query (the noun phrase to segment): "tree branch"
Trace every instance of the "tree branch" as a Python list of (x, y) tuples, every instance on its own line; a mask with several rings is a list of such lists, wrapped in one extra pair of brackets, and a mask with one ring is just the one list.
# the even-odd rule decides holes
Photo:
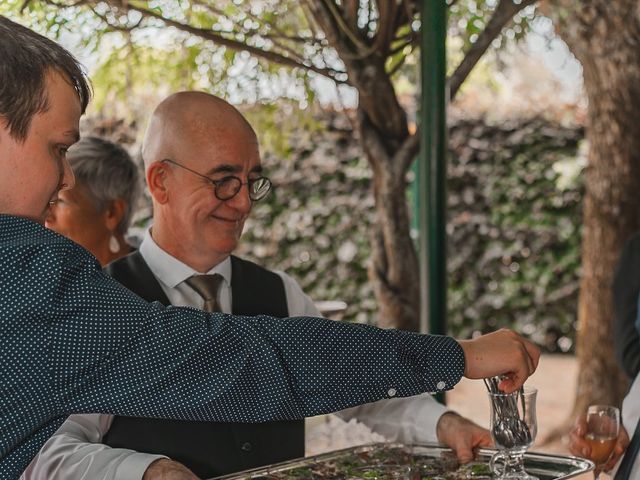
[(338, 53), (341, 59), (349, 61), (360, 60), (367, 58), (376, 51), (376, 46), (367, 44), (357, 39), (353, 32), (348, 31), (344, 18), (335, 18), (340, 13), (335, 11), (337, 7), (330, 0), (307, 0), (305, 4), (310, 16), (315, 19), (329, 40), (330, 43)]
[(379, 10), (378, 29), (371, 49), (379, 52), (381, 57), (385, 57), (387, 56), (397, 28), (398, 5), (394, 2), (383, 1), (377, 5)]
[(357, 33), (351, 30), (347, 24), (344, 17), (340, 13), (336, 4), (331, 0), (324, 0), (320, 3), (325, 5), (327, 13), (333, 17), (334, 23), (338, 30), (342, 33), (351, 41), (356, 50), (366, 50), (370, 47), (358, 37)]
[(420, 130), (418, 129), (405, 140), (398, 151), (394, 154), (394, 164), (396, 164), (398, 169), (397, 174), (403, 179), (419, 152), (420, 148)]
[[(101, 19), (111, 30), (125, 33), (129, 34), (133, 30), (139, 27), (142, 21), (142, 18), (138, 20), (135, 24), (131, 26), (115, 25), (107, 18), (107, 16), (98, 12), (93, 5), (89, 6), (94, 15)], [(129, 37), (126, 43), (130, 44), (131, 42)]]
[(167, 18), (154, 11), (139, 7), (129, 3), (125, 8), (128, 10), (133, 10), (138, 12), (145, 17), (150, 17), (161, 21), (167, 25), (192, 34), (209, 41), (232, 49), (238, 51), (246, 51), (260, 58), (282, 65), (294, 68), (299, 68), (317, 73), (327, 77), (339, 83), (347, 83), (336, 78), (336, 75), (344, 73), (330, 68), (320, 68), (312, 64), (300, 62), (276, 52), (266, 50), (246, 44), (240, 41), (225, 37), (211, 30), (196, 27)]
[(450, 99), (453, 99), (464, 81), (487, 50), (494, 39), (500, 34), (502, 30), (513, 18), (519, 11), (534, 3), (538, 0), (522, 0), (518, 5), (512, 0), (500, 0), (491, 19), (476, 41), (469, 50), (462, 61), (451, 76), (449, 81), (450, 89)]

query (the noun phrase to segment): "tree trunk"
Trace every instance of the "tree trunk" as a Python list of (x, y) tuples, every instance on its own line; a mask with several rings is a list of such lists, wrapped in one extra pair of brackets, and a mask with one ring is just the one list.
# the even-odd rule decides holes
[(611, 285), (615, 266), (624, 243), (640, 226), (640, 136), (637, 130), (640, 123), (640, 26), (638, 22), (639, 9), (637, 0), (556, 0), (549, 10), (557, 31), (583, 66), (584, 86), (589, 103), (586, 136), (589, 143), (588, 162), (586, 171), (582, 249), (582, 273), (578, 310), (577, 354), (579, 365), (578, 385), (572, 415), (584, 412), (589, 404), (599, 403), (619, 405), (627, 387), (626, 378), (615, 359), (612, 334), (613, 312)]
[(415, 331), (419, 330), (420, 286), (417, 254), (410, 233), (409, 209), (406, 194), (407, 184), (406, 177), (407, 171), (419, 149), (418, 136), (409, 134), (406, 114), (398, 102), (393, 86), (382, 62), (375, 62), (370, 60), (366, 62), (356, 61), (345, 61), (350, 81), (359, 91), (358, 118), (358, 127), (364, 152), (373, 171), (373, 192), (377, 222), (373, 227), (371, 235), (372, 257), (369, 266), (369, 273), (378, 305), (378, 326), (385, 328), (396, 328)]
[[(385, 328), (396, 328), (415, 331), (419, 329), (420, 286), (417, 255), (410, 234), (410, 226), (406, 193), (407, 183), (405, 178), (406, 170), (398, 167), (408, 162), (404, 155), (415, 155), (411, 148), (405, 149), (401, 148), (390, 156), (383, 146), (382, 135), (369, 121), (366, 112), (359, 109), (359, 129), (365, 154), (374, 171), (373, 180), (373, 194), (375, 203), (376, 223), (372, 228), (371, 238), (372, 254), (369, 266), (369, 277), (372, 283), (378, 304), (378, 326)], [(407, 137), (407, 142), (416, 141), (411, 137)]]

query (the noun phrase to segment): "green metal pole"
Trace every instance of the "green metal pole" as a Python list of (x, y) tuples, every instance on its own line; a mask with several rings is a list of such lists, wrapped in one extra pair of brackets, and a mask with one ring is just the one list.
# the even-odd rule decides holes
[(421, 154), (418, 179), (419, 183), (420, 237), (419, 245), (422, 299), (421, 306), (421, 330), (436, 334), (446, 334), (447, 295), (446, 268), (446, 106), (446, 9), (445, 0), (423, 0), (422, 6), (421, 65), (422, 72), (421, 81), (422, 86), (421, 103)]

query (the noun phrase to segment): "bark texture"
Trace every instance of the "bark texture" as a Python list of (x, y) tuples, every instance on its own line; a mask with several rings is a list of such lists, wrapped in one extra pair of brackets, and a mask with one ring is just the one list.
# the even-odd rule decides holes
[(599, 403), (619, 405), (626, 391), (627, 380), (615, 359), (612, 334), (613, 314), (611, 287), (614, 269), (624, 243), (640, 226), (640, 61), (640, 4), (635, 0), (557, 0), (547, 5), (557, 31), (582, 65), (585, 89), (589, 104), (586, 135), (589, 145), (584, 206), (582, 253), (582, 273), (578, 310), (577, 354), (579, 362), (579, 376), (573, 415), (584, 411), (589, 404)]

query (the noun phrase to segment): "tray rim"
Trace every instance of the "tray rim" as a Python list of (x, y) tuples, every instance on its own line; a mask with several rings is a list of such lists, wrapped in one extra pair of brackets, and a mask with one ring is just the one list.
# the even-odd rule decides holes
[[(353, 453), (361, 452), (381, 447), (389, 448), (400, 447), (423, 447), (445, 451), (452, 452), (451, 448), (439, 443), (433, 442), (428, 442), (408, 444), (397, 442), (375, 442), (331, 451), (307, 457), (302, 457), (246, 470), (222, 476), (214, 477), (207, 480), (233, 480), (250, 479), (252, 475), (263, 473), (276, 472), (286, 467), (290, 467), (295, 468), (295, 464), (329, 460), (348, 452)], [(580, 471), (557, 477), (553, 480), (565, 480), (594, 470), (595, 464), (591, 461), (587, 459), (570, 455), (561, 455), (532, 451), (528, 451), (524, 454), (526, 458), (536, 458), (560, 461), (564, 464), (569, 463), (579, 468), (585, 468)], [(498, 450), (485, 447), (477, 450), (478, 454), (490, 456)]]

